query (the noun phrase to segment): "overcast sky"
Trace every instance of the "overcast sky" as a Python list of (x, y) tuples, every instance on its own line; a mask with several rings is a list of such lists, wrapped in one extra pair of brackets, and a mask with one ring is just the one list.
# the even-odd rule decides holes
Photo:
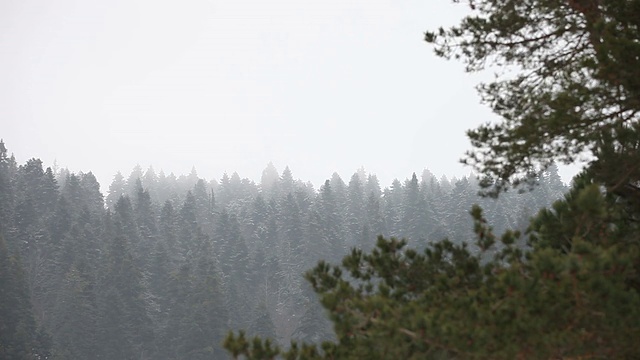
[(41, 158), (47, 167), (56, 162), (72, 171), (93, 171), (105, 191), (117, 170), (127, 175), (135, 165), (186, 175), (194, 165), (202, 178), (220, 179), (225, 171), (258, 181), (269, 160), (281, 172), (287, 164), (295, 177), (319, 185), (336, 170), (346, 182), (359, 166), (377, 175), (385, 187), (396, 177), (402, 180), (427, 168), (437, 175), (462, 177), (471, 171), (457, 162), (470, 145), (464, 131), (495, 117), (480, 102), (474, 88), (480, 78), (463, 72), (462, 64), (438, 59), (423, 38), (423, 31), (458, 22), (466, 9), (447, 0), (208, 0), (136, 0), (82, 1), (0, 0), (0, 136), (20, 164), (32, 157)]

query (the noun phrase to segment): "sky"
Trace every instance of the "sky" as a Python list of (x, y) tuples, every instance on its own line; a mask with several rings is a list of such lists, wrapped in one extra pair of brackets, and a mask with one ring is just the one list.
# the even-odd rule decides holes
[[(428, 169), (437, 176), (463, 177), (472, 171), (458, 162), (470, 145), (464, 131), (496, 118), (482, 103), (474, 88), (487, 74), (465, 74), (462, 64), (436, 57), (431, 46), (423, 41), (423, 32), (459, 22), (467, 9), (448, 0), (272, 0), (142, 0), (78, 1), (4, 0), (0, 2), (0, 136), (20, 164), (33, 157), (42, 159), (46, 167), (55, 164), (75, 172), (94, 172), (105, 192), (117, 170), (126, 176), (136, 164), (167, 173), (188, 174), (194, 166), (201, 177), (219, 180), (226, 171), (258, 181), (269, 161), (281, 172), (288, 165), (296, 178), (319, 185), (337, 171), (346, 182), (359, 167), (377, 175), (384, 187), (395, 178), (404, 179)], [(574, 171), (563, 169), (561, 174), (567, 181)]]

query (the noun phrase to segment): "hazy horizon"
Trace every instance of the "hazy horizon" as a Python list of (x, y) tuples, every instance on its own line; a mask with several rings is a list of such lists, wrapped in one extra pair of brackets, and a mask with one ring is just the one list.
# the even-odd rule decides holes
[[(59, 166), (75, 171), (94, 172), (105, 193), (116, 171), (128, 173), (136, 165), (178, 175), (189, 173), (194, 165), (201, 177), (219, 180), (226, 171), (259, 182), (262, 171), (270, 161), (281, 172), (288, 165), (296, 177), (317, 187), (335, 171), (346, 181), (360, 167), (377, 175), (382, 186), (388, 186), (394, 178), (403, 179), (428, 168), (434, 175), (460, 178), (472, 172), (457, 161), (471, 148), (464, 131), (496, 118), (473, 90), (481, 78), (492, 74), (466, 75), (460, 63), (437, 58), (422, 36), (426, 30), (456, 23), (464, 14), (465, 6), (443, 2), (338, 0), (297, 2), (221, 1), (196, 0), (177, 4), (167, 1), (131, 0), (42, 3), (34, 0), (0, 3), (0, 20), (5, 26), (0, 38), (0, 135), (20, 163), (36, 156), (50, 167), (56, 159)], [(561, 168), (562, 179), (567, 182), (576, 170)]]

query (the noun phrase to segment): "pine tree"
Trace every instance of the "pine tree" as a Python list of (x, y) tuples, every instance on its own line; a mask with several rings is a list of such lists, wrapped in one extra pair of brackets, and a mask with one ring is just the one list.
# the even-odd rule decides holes
[(86, 207), (92, 214), (100, 216), (104, 210), (104, 198), (100, 190), (100, 185), (97, 180), (95, 176), (90, 172), (86, 173), (81, 173), (80, 178), (81, 195), (83, 200), (82, 203), (83, 207)]
[(373, 193), (376, 198), (380, 198), (382, 196), (382, 192), (380, 188), (380, 184), (378, 179), (376, 175), (374, 174), (369, 174), (365, 187), (365, 192), (367, 195)]
[(248, 316), (252, 307), (248, 302), (251, 298), (250, 291), (247, 286), (251, 278), (251, 273), (249, 269), (249, 257), (248, 250), (239, 229), (239, 224), (236, 216), (224, 210), (221, 213), (217, 223), (213, 241), (213, 251), (215, 252), (220, 265), (220, 269), (224, 276), (225, 294), (227, 297), (227, 305), (231, 326), (243, 328), (247, 326), (249, 322)]
[(19, 256), (10, 254), (4, 238), (0, 235), (0, 320), (0, 359), (32, 359), (36, 354), (32, 353), (36, 338), (36, 327), (32, 312), (30, 299), (21, 262)]
[(182, 255), (180, 254), (178, 241), (179, 223), (178, 215), (175, 210), (171, 202), (167, 200), (163, 205), (160, 216), (159, 229), (160, 242), (166, 245), (167, 250), (171, 257), (171, 264), (174, 265), (178, 263), (182, 259)]
[(637, 0), (623, 1), (566, 1), (550, 3), (541, 0), (515, 3), (496, 0), (469, 1), (470, 14), (455, 26), (426, 32), (425, 40), (434, 45), (436, 55), (461, 60), (470, 72), (482, 71), (489, 63), (508, 65), (517, 70), (513, 73), (503, 72), (492, 81), (478, 88), (483, 99), (502, 120), (496, 123), (485, 124), (468, 132), (473, 148), (464, 159), (485, 177), (484, 185), (500, 191), (512, 184), (536, 180), (529, 176), (532, 170), (545, 169), (554, 162), (571, 163), (587, 150), (596, 156), (591, 166), (593, 176), (611, 190), (619, 191), (640, 180), (640, 169), (638, 155), (638, 118), (640, 90), (640, 53), (638, 23), (640, 12)]
[(294, 191), (295, 182), (291, 171), (289, 167), (287, 165), (281, 174), (279, 183), (281, 194), (285, 196), (290, 193)]
[(228, 323), (228, 311), (225, 306), (219, 272), (216, 268), (212, 257), (210, 244), (206, 240), (202, 245), (201, 252), (196, 264), (193, 279), (193, 286), (186, 301), (190, 304), (190, 313), (186, 320), (187, 329), (184, 329), (184, 358), (193, 359), (206, 359), (219, 358), (224, 354), (221, 345)]
[(362, 227), (365, 221), (365, 203), (363, 187), (358, 173), (354, 173), (352, 176), (347, 189), (347, 202), (346, 223), (347, 233), (349, 237), (347, 240), (347, 246), (351, 247), (356, 245), (359, 241), (358, 237), (359, 231)]
[(95, 281), (88, 272), (90, 271), (86, 263), (79, 259), (76, 264), (72, 265), (65, 275), (63, 283), (58, 292), (58, 298), (54, 314), (52, 329), (56, 329), (53, 336), (54, 352), (57, 358), (80, 359), (94, 357), (99, 350), (98, 346), (97, 311), (95, 288)]
[(382, 196), (384, 207), (383, 205), (383, 210), (387, 225), (387, 229), (390, 236), (400, 236), (402, 211), (403, 193), (402, 183), (398, 179), (394, 179), (390, 188), (385, 188)]
[(261, 193), (265, 198), (270, 198), (276, 195), (278, 190), (279, 174), (272, 162), (269, 162), (267, 166), (263, 171), (261, 177), (260, 185)]
[(101, 280), (100, 290), (98, 294), (98, 323), (100, 342), (100, 353), (103, 358), (114, 359), (147, 358), (154, 351), (153, 346), (154, 342), (152, 324), (147, 312), (148, 294), (144, 286), (141, 270), (137, 267), (126, 238), (122, 235), (124, 231), (117, 228), (123, 224), (115, 222), (116, 234), (109, 245), (106, 268)]
[(109, 191), (106, 200), (107, 207), (110, 209), (114, 208), (117, 202), (120, 197), (126, 195), (126, 183), (121, 173), (117, 172), (114, 176), (112, 183), (109, 187)]
[(14, 193), (12, 183), (12, 169), (15, 165), (8, 156), (7, 149), (2, 139), (0, 141), (0, 235), (6, 235), (8, 231), (8, 227), (13, 216), (12, 212), (14, 200)]
[(253, 336), (257, 336), (265, 338), (276, 338), (276, 333), (275, 326), (267, 309), (264, 303), (260, 303), (253, 311), (252, 319), (253, 319), (249, 328), (248, 333)]
[(416, 174), (413, 173), (411, 180), (407, 180), (404, 187), (404, 200), (402, 210), (401, 225), (404, 232), (402, 235), (416, 244), (424, 244), (428, 231), (426, 218), (427, 214), (426, 201), (420, 190)]
[(367, 235), (364, 235), (364, 230), (359, 245), (363, 250), (372, 250), (374, 243), (373, 239), (377, 238), (378, 235), (383, 235), (387, 234), (385, 223), (380, 204), (380, 198), (376, 196), (374, 192), (371, 192), (367, 198), (366, 209), (367, 221), (364, 226), (367, 230)]
[(445, 214), (448, 227), (447, 231), (452, 241), (459, 243), (468, 239), (472, 233), (473, 225), (467, 215), (461, 210), (469, 208), (480, 200), (477, 195), (478, 189), (474, 187), (472, 182), (466, 177), (457, 181), (447, 197)]
[(159, 190), (158, 183), (159, 182), (158, 177), (155, 172), (152, 166), (150, 166), (146, 171), (141, 179), (141, 183), (142, 187), (148, 191), (151, 196), (152, 201), (155, 203), (159, 202), (158, 194)]
[[(339, 259), (346, 249), (346, 245), (344, 239), (343, 219), (337, 197), (329, 180), (328, 179), (320, 190), (317, 201), (319, 205), (319, 212), (321, 224), (325, 246), (329, 247), (329, 254), (327, 258), (334, 261)], [(339, 177), (334, 177), (335, 183), (340, 184)]]
[(126, 181), (125, 190), (125, 195), (132, 197), (134, 196), (137, 190), (137, 181), (142, 180), (143, 176), (143, 172), (141, 166), (138, 164), (136, 164), (129, 175)]
[(332, 330), (330, 321), (328, 320), (326, 312), (322, 307), (319, 301), (314, 298), (310, 298), (306, 303), (304, 314), (303, 314), (299, 324), (292, 334), (292, 338), (297, 341), (313, 344), (320, 344), (325, 341), (333, 340), (335, 336)]

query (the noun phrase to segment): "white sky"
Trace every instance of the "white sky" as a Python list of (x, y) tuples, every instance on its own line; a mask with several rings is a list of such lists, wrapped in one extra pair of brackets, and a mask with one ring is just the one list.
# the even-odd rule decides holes
[(219, 180), (225, 171), (258, 181), (262, 171), (271, 160), (280, 172), (289, 165), (295, 177), (319, 185), (336, 170), (346, 182), (359, 166), (377, 175), (385, 187), (395, 178), (403, 179), (428, 167), (434, 174), (460, 177), (470, 172), (457, 161), (470, 146), (464, 131), (494, 118), (473, 90), (480, 77), (463, 73), (462, 64), (437, 58), (423, 39), (423, 31), (458, 22), (465, 7), (446, 0), (208, 0), (84, 0), (1, 0), (0, 5), (0, 136), (21, 163), (34, 156), (51, 166), (54, 160), (73, 171), (94, 171), (104, 192), (118, 169), (126, 176), (136, 164), (185, 175), (194, 165), (202, 177)]

